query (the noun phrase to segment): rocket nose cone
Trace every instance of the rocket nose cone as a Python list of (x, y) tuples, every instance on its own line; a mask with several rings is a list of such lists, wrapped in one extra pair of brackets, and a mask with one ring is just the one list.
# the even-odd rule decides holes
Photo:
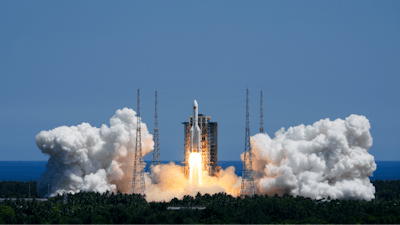
[(194, 100), (194, 105), (192, 106), (197, 108), (198, 106), (197, 102), (198, 101)]

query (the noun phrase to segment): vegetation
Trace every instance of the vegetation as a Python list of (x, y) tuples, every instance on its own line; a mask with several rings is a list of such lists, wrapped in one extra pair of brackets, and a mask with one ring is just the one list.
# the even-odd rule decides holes
[[(377, 199), (372, 201), (356, 200), (336, 200), (318, 201), (302, 197), (294, 197), (287, 195), (280, 197), (256, 196), (252, 198), (237, 198), (221, 193), (213, 195), (206, 194), (193, 197), (187, 196), (180, 200), (175, 198), (168, 202), (148, 202), (139, 195), (132, 195), (107, 193), (103, 194), (82, 192), (74, 195), (68, 195), (68, 202), (63, 205), (63, 196), (54, 197), (45, 202), (17, 200), (13, 202), (8, 200), (0, 204), (0, 223), (68, 223), (72, 224), (83, 223), (94, 223), (98, 224), (111, 223), (223, 223), (353, 223), (400, 223), (400, 179), (396, 181), (384, 181), (378, 180), (373, 182), (377, 191)], [(205, 206), (204, 210), (194, 209), (168, 210), (169, 206), (189, 207), (194, 206)], [(8, 197), (20, 197), (27, 194), (18, 193)], [(5, 182), (1, 182), (0, 190), (12, 190), (3, 188)], [(15, 186), (22, 184), (10, 182)], [(12, 184), (7, 187), (12, 188)]]
[(11, 197), (20, 197), (27, 198), (29, 195), (29, 187), (30, 185), (31, 193), (31, 197), (34, 197), (39, 198), (39, 196), (37, 193), (37, 182), (35, 181), (30, 181), (26, 182), (20, 181), (4, 181), (0, 182), (0, 198)]

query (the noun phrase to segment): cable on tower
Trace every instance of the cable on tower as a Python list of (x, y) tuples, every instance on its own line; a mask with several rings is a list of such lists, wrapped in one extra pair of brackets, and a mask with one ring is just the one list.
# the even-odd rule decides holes
[(264, 129), (263, 116), (263, 91), (261, 91), (260, 96), (260, 133), (264, 133)]
[(141, 134), (141, 126), (140, 105), (140, 89), (138, 89), (137, 96), (137, 124), (136, 135), (135, 152), (135, 156), (133, 172), (132, 184), (131, 191), (134, 194), (139, 194), (144, 195), (145, 191), (144, 169), (144, 164), (142, 156)]
[(153, 138), (154, 144), (153, 156), (152, 165), (155, 166), (160, 164), (160, 154), (159, 143), (159, 139), (158, 120), (158, 105), (157, 90), (155, 93), (155, 119), (154, 130), (154, 134)]
[(252, 162), (251, 148), (250, 141), (250, 135), (249, 114), (249, 92), (247, 88), (246, 91), (246, 119), (245, 138), (245, 142), (244, 159), (243, 164), (242, 181), (241, 185), (240, 196), (243, 197), (246, 195), (253, 197), (255, 193), (254, 179), (253, 175)]

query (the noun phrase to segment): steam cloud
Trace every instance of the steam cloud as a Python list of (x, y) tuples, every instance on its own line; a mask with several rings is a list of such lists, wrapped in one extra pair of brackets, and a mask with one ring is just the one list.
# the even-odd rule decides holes
[[(347, 198), (371, 200), (374, 196), (375, 190), (368, 177), (376, 170), (375, 158), (367, 152), (372, 144), (372, 138), (369, 132), (370, 126), (369, 121), (363, 116), (352, 115), (344, 120), (338, 119), (334, 121), (327, 119), (319, 121), (310, 126), (301, 125), (289, 128), (286, 132), (283, 128), (275, 134), (276, 138), (272, 139), (266, 134), (258, 134), (251, 137), (253, 160), (257, 189), (257, 193), (271, 195), (288, 193), (295, 196), (299, 195), (315, 199), (324, 198)], [(36, 137), (37, 145), (44, 154), (50, 155), (47, 169), (38, 181), (38, 194), (43, 196), (48, 194), (48, 180), (50, 180), (50, 197), (64, 192), (75, 193), (82, 191), (91, 191), (103, 193), (107, 191), (130, 193), (133, 172), (134, 152), (137, 125), (136, 112), (131, 109), (125, 108), (117, 111), (115, 115), (110, 119), (110, 127), (103, 125), (99, 128), (93, 127), (87, 123), (83, 123), (77, 126), (62, 126), (49, 131), (42, 131)], [(168, 201), (174, 198), (181, 198), (185, 195), (195, 196), (197, 192), (213, 194), (220, 192), (225, 192), (234, 196), (238, 196), (240, 190), (241, 178), (235, 174), (235, 168), (232, 166), (220, 171), (217, 177), (210, 177), (203, 171), (203, 185), (199, 186), (190, 184), (183, 174), (183, 168), (171, 162), (167, 164), (162, 164), (151, 168), (151, 173), (145, 173), (146, 197), (147, 201)], [(154, 150), (154, 143), (146, 125), (141, 122), (143, 156)]]
[[(38, 181), (38, 194), (42, 196), (47, 194), (48, 180), (51, 180), (50, 189), (51, 196), (64, 193), (64, 192), (75, 193), (81, 191), (89, 191), (102, 192), (119, 190), (125, 193), (129, 192), (133, 173), (134, 151), (137, 123), (136, 112), (131, 109), (125, 108), (121, 110), (117, 110), (115, 115), (110, 120), (110, 127), (104, 124), (99, 128), (93, 127), (87, 123), (83, 123), (77, 126), (62, 126), (49, 131), (41, 131), (36, 137), (36, 143), (43, 153), (50, 155), (50, 158), (46, 166), (48, 168)], [(142, 136), (142, 155), (149, 153), (154, 147), (154, 143), (152, 140), (152, 135), (148, 132), (146, 124), (141, 123)]]
[(367, 118), (363, 116), (351, 115), (344, 120), (338, 119), (334, 121), (324, 119), (307, 126), (302, 125), (291, 127), (287, 130), (283, 128), (275, 133), (275, 138), (271, 139), (267, 134), (257, 134), (251, 138), (252, 151), (254, 159), (253, 166), (257, 177), (256, 181), (259, 193), (271, 195), (288, 193), (294, 196), (298, 195), (315, 199), (327, 198), (329, 196), (333, 199), (361, 199), (370, 200), (374, 198), (375, 188), (371, 183), (368, 176), (371, 176), (376, 169), (376, 164), (373, 156), (367, 152), (372, 145), (372, 138), (370, 132), (370, 124)]
[[(91, 191), (103, 193), (107, 191), (116, 192), (117, 190), (123, 193), (131, 193), (131, 188), (133, 173), (134, 154), (137, 123), (136, 112), (131, 109), (126, 108), (116, 111), (115, 115), (110, 119), (110, 127), (104, 125), (100, 128), (93, 127), (87, 123), (83, 123), (77, 126), (62, 126), (49, 131), (41, 131), (36, 137), (36, 143), (43, 153), (50, 155), (46, 171), (38, 181), (38, 195), (45, 196), (48, 192), (48, 181), (51, 181), (49, 196), (53, 196), (67, 192), (72, 194), (82, 191)], [(208, 184), (201, 187), (190, 185), (184, 176), (182, 167), (172, 163), (164, 164), (152, 168), (152, 173), (145, 173), (146, 197), (148, 201), (168, 201), (175, 197), (181, 198), (185, 195), (196, 195), (198, 191), (203, 194), (210, 193), (226, 192), (233, 195), (238, 195), (240, 188), (240, 179), (236, 176), (234, 167), (227, 168), (225, 171), (221, 171), (219, 179), (203, 174), (203, 178)], [(146, 125), (141, 122), (142, 155), (144, 156), (153, 150), (154, 143)]]

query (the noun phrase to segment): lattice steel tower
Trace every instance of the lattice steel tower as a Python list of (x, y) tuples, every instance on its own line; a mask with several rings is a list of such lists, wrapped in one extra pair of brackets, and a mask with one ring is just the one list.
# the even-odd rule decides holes
[(136, 133), (135, 154), (135, 158), (133, 172), (132, 185), (131, 192), (134, 194), (139, 194), (144, 195), (145, 189), (144, 169), (144, 165), (142, 155), (141, 134), (141, 126), (140, 105), (140, 89), (138, 89), (137, 98), (137, 126)]
[(263, 116), (263, 91), (261, 91), (260, 96), (260, 133), (264, 133), (264, 129)]
[(255, 192), (254, 179), (253, 174), (252, 163), (252, 159), (250, 141), (250, 136), (249, 115), (249, 92), (247, 88), (246, 90), (246, 118), (245, 139), (245, 145), (244, 158), (243, 165), (242, 180), (240, 194), (241, 197), (244, 197), (245, 195), (254, 196)]
[(157, 90), (155, 93), (155, 115), (154, 134), (153, 139), (154, 143), (153, 158), (152, 162), (153, 166), (159, 165), (160, 163), (159, 139), (158, 124), (158, 107)]

